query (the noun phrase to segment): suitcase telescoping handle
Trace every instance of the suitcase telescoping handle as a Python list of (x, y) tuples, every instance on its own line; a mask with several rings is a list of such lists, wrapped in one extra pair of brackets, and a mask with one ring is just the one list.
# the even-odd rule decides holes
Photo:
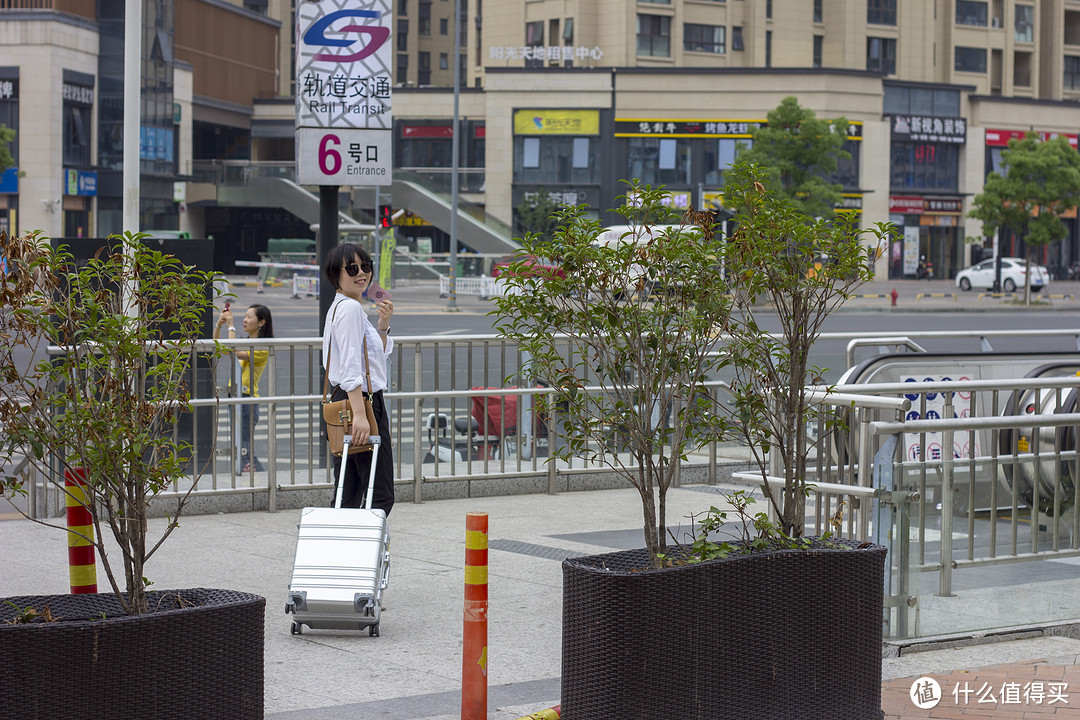
[[(376, 467), (381, 440), (380, 436), (376, 435), (368, 437), (368, 443), (372, 445), (370, 469), (364, 509), (371, 510)], [(342, 453), (334, 507), (341, 508), (346, 468), (349, 457), (349, 447), (351, 443), (351, 435), (344, 435)]]

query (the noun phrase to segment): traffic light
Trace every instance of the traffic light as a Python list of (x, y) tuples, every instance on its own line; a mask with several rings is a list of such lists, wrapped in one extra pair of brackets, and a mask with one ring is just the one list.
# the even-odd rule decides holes
[(392, 226), (392, 210), (391, 205), (379, 205), (379, 222), (382, 229), (390, 229)]

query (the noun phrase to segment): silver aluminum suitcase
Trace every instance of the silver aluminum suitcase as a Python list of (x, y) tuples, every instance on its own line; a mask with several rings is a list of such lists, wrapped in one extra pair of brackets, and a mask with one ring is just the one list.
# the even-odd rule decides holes
[(381, 597), (389, 578), (388, 530), (384, 510), (371, 508), (376, 463), (381, 439), (376, 435), (369, 440), (374, 446), (364, 509), (341, 508), (349, 436), (345, 436), (345, 446), (334, 508), (310, 507), (302, 508), (292, 576), (285, 613), (292, 614), (291, 634), (301, 634), (304, 625), (314, 629), (368, 629), (371, 636), (378, 636), (381, 611)]

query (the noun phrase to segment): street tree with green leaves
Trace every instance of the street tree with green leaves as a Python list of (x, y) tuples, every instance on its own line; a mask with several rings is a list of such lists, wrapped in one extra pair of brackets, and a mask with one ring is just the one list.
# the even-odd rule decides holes
[(10, 151), (9, 146), (14, 140), (16, 135), (16, 131), (3, 124), (0, 124), (0, 174), (8, 169), (15, 166), (15, 162), (13, 156)]
[(548, 192), (542, 188), (537, 192), (524, 198), (515, 210), (516, 231), (521, 237), (531, 233), (549, 241), (553, 236), (558, 225), (557, 214), (562, 206), (553, 200)]
[(768, 125), (754, 130), (752, 146), (739, 152), (738, 161), (757, 165), (768, 170), (768, 189), (779, 197), (790, 200), (798, 211), (810, 217), (831, 218), (834, 214), (834, 208), (841, 199), (842, 186), (828, 182), (827, 176), (836, 171), (839, 159), (848, 159), (851, 155), (843, 149), (848, 133), (848, 121), (842, 117), (831, 120), (818, 119), (812, 110), (801, 107), (794, 96), (789, 96), (767, 115)]
[(1080, 153), (1070, 145), (1067, 138), (1059, 137), (1044, 141), (1035, 133), (1028, 133), (1025, 138), (1011, 140), (1001, 159), (1002, 172), (992, 171), (988, 176), (982, 192), (975, 197), (969, 216), (982, 221), (984, 236), (991, 237), (1003, 226), (1024, 240), (1028, 268), (1025, 285), (1025, 304), (1030, 302), (1030, 267), (1035, 250), (1065, 238), (1069, 232), (1061, 217), (1080, 204)]

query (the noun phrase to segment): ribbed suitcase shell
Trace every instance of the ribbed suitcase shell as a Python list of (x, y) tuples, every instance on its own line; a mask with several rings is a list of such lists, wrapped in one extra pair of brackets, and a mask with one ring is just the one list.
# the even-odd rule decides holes
[[(387, 578), (388, 538), (386, 519), (383, 510), (309, 507), (302, 509), (292, 577), (289, 587), (291, 599), (299, 592), (306, 592), (306, 610), (293, 609), (294, 622), (313, 628), (362, 629), (379, 624), (381, 595)], [(366, 598), (360, 604), (357, 597)]]
[[(306, 507), (302, 509), (292, 575), (285, 612), (293, 615), (291, 633), (300, 634), (304, 625), (314, 629), (368, 629), (372, 636), (379, 635), (382, 593), (389, 581), (389, 537), (385, 511), (370, 508), (379, 440), (373, 437), (374, 445), (367, 495), (367, 509)], [(339, 486), (344, 482), (345, 462), (341, 463)], [(334, 504), (341, 504), (340, 491)]]

